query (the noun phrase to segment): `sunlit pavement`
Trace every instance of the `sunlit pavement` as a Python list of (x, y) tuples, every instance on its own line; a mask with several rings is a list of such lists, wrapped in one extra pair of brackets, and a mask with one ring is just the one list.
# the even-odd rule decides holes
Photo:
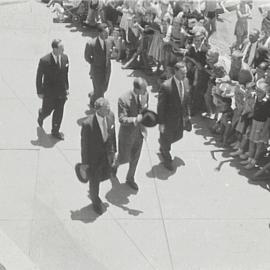
[[(37, 1), (22, 1), (0, 1), (0, 157), (0, 269), (13, 270), (90, 270), (143, 270), (147, 269), (174, 270), (210, 269), (239, 270), (270, 269), (269, 255), (270, 249), (269, 218), (270, 195), (266, 185), (249, 181), (248, 176), (252, 174), (242, 169), (238, 160), (230, 158), (229, 151), (219, 147), (209, 132), (210, 121), (199, 117), (193, 119), (194, 127), (192, 133), (185, 133), (182, 140), (173, 145), (174, 171), (169, 173), (160, 162), (156, 153), (158, 149), (158, 128), (149, 129), (148, 138), (144, 145), (136, 176), (140, 191), (136, 194), (124, 184), (127, 166), (119, 167), (118, 180), (102, 182), (100, 195), (104, 203), (104, 215), (98, 216), (93, 212), (88, 195), (88, 186), (77, 182), (73, 166), (80, 161), (80, 124), (88, 108), (88, 94), (92, 88), (88, 73), (90, 68), (82, 56), (89, 33), (69, 24), (53, 24), (52, 15), (46, 5)], [(56, 36), (64, 40), (66, 52), (70, 60), (70, 96), (65, 108), (62, 130), (65, 134), (65, 141), (58, 142), (49, 136), (51, 120), (45, 120), (44, 131), (37, 127), (36, 117), (41, 101), (36, 97), (35, 76), (39, 58), (50, 51), (50, 42)], [(111, 81), (107, 95), (113, 111), (117, 113), (117, 100), (120, 94), (131, 88), (134, 76), (140, 76), (139, 72), (122, 70), (119, 63), (113, 62)], [(211, 40), (221, 49), (233, 40), (233, 28), (236, 14), (221, 15), (225, 22), (219, 22), (218, 32)], [(156, 109), (156, 78), (149, 78), (150, 108)], [(261, 17), (256, 13), (257, 28), (260, 28)]]

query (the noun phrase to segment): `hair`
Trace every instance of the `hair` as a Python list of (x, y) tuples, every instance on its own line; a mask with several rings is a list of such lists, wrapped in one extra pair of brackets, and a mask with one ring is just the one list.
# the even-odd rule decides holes
[(146, 80), (140, 77), (136, 78), (135, 78), (133, 82), (133, 85), (134, 89), (141, 89), (144, 85), (146, 88), (147, 84)]
[(256, 29), (258, 28), (254, 28), (249, 32), (252, 33), (256, 33), (254, 34), (259, 35), (260, 34), (260, 30)]
[(269, 67), (269, 62), (262, 62), (256, 67), (264, 71), (266, 71)]
[(94, 104), (94, 109), (97, 110), (98, 110), (103, 107), (108, 107), (109, 105), (109, 101), (106, 99), (102, 97), (101, 97), (97, 99)]
[(105, 23), (100, 23), (97, 25), (97, 29), (98, 33), (99, 33), (103, 32), (107, 27), (108, 29), (108, 25)]
[(175, 63), (174, 68), (174, 70), (178, 70), (182, 67), (186, 67), (186, 63), (183, 61), (177, 61), (179, 62)]
[(254, 60), (254, 66), (256, 67), (262, 63), (263, 62), (268, 62), (270, 60), (269, 55), (268, 48), (265, 46), (259, 46), (257, 49)]
[(223, 102), (229, 106), (231, 106), (232, 102), (232, 99), (228, 97), (220, 97), (222, 101)]
[(51, 44), (51, 46), (53, 49), (57, 49), (59, 45), (62, 41), (61, 39), (54, 39)]
[(256, 83), (256, 87), (257, 87), (266, 93), (269, 93), (270, 89), (270, 85), (268, 84), (264, 78), (259, 79)]

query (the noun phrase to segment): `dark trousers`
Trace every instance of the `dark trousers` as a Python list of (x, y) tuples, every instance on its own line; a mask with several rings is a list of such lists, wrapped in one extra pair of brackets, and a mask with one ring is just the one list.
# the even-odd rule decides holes
[(66, 99), (65, 97), (61, 98), (57, 98), (45, 97), (44, 96), (42, 104), (42, 108), (39, 111), (39, 118), (40, 120), (44, 120), (47, 117), (53, 112), (52, 121), (52, 133), (56, 133), (59, 132), (60, 126), (62, 121), (64, 109), (64, 105), (66, 101)]
[(172, 145), (171, 138), (167, 135), (169, 134), (164, 133), (160, 133), (159, 143), (160, 145), (160, 154), (161, 152), (163, 159), (164, 157), (164, 162), (171, 162), (172, 160), (172, 158), (170, 153), (171, 147), (171, 143)]
[(120, 137), (119, 142), (119, 154), (116, 162), (117, 166), (121, 165), (122, 164), (129, 163), (129, 167), (128, 172), (126, 178), (127, 181), (134, 182), (134, 178), (141, 151), (143, 143), (143, 137), (140, 132), (140, 130), (138, 130), (139, 133), (133, 141), (132, 143), (124, 142), (124, 144)]
[(97, 204), (101, 203), (101, 200), (99, 196), (100, 185), (100, 181), (101, 182), (110, 178), (111, 168), (111, 167), (108, 162), (108, 155), (106, 151), (106, 150), (101, 148), (100, 151), (100, 155), (97, 160), (96, 164), (93, 165), (88, 171), (89, 186), (89, 190), (90, 198), (93, 204)]
[(139, 137), (134, 144), (131, 150), (130, 160), (129, 165), (129, 169), (126, 178), (127, 181), (133, 182), (135, 181), (134, 179), (135, 173), (139, 159), (140, 156), (143, 143), (143, 137)]
[(96, 100), (101, 97), (104, 97), (104, 93), (107, 91), (110, 77), (110, 68), (109, 70), (105, 70), (101, 69), (101, 70), (95, 70), (91, 76), (93, 87), (93, 96), (92, 94), (91, 99), (90, 103), (92, 107), (93, 106)]

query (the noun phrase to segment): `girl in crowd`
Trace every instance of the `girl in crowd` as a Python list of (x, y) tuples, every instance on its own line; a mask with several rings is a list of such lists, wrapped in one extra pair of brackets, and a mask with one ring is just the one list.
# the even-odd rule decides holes
[(240, 46), (247, 37), (248, 35), (248, 19), (251, 19), (251, 11), (249, 5), (247, 4), (247, 0), (241, 0), (239, 5), (237, 5), (237, 11), (236, 9), (237, 19), (234, 33), (236, 36), (236, 40), (235, 49), (239, 49), (241, 47)]

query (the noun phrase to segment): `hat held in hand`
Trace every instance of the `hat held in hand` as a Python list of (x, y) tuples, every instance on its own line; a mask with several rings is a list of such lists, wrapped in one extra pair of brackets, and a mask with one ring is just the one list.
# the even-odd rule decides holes
[(158, 115), (153, 111), (146, 109), (142, 111), (142, 117), (141, 124), (145, 126), (146, 127), (153, 127), (157, 125), (158, 123)]
[(85, 168), (85, 164), (79, 163), (78, 162), (75, 166), (75, 172), (77, 177), (79, 181), (83, 183), (87, 183), (88, 182), (87, 171)]

